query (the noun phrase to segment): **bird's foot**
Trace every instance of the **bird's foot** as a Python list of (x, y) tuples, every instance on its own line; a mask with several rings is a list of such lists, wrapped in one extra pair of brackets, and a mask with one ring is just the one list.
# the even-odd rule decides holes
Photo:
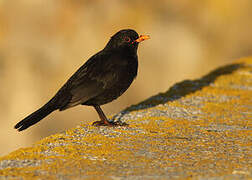
[(104, 121), (96, 121), (91, 125), (96, 126), (107, 126), (111, 127), (120, 126), (127, 126), (130, 125), (124, 122), (118, 121), (114, 122)]

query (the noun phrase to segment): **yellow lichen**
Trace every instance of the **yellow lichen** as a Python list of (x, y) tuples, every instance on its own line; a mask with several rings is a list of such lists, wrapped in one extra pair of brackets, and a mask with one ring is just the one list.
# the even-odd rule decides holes
[[(181, 85), (183, 88), (178, 92), (184, 96), (177, 100), (162, 102), (165, 106), (157, 106), (161, 101), (154, 99), (146, 101), (142, 104), (154, 105), (146, 111), (146, 109), (128, 108), (131, 114), (145, 111), (147, 115), (131, 121), (129, 128), (116, 128), (106, 134), (96, 133), (97, 127), (83, 124), (76, 128), (70, 129), (63, 133), (56, 134), (43, 139), (32, 146), (28, 148), (22, 148), (13, 152), (6, 156), (0, 158), (0, 161), (9, 160), (14, 160), (22, 162), (22, 160), (42, 160), (36, 166), (18, 167), (10, 167), (0, 170), (0, 176), (11, 176), (22, 177), (28, 179), (56, 179), (58, 174), (62, 175), (66, 175), (70, 178), (78, 178), (82, 175), (104, 179), (106, 175), (111, 175), (115, 174), (120, 166), (134, 166), (134, 170), (127, 172), (127, 168), (122, 172), (121, 176), (151, 174), (156, 174), (162, 169), (176, 167), (176, 172), (187, 172), (187, 177), (204, 175), (203, 172), (207, 171), (209, 176), (223, 175), (227, 173), (232, 173), (235, 168), (244, 168), (247, 161), (246, 154), (236, 157), (237, 152), (241, 151), (240, 148), (246, 152), (252, 145), (251, 141), (247, 140), (252, 134), (249, 128), (252, 128), (251, 100), (252, 94), (251, 90), (239, 88), (230, 88), (230, 85), (234, 84), (251, 86), (252, 58), (244, 58), (236, 62), (243, 64), (239, 69), (230, 73), (216, 77), (213, 74), (195, 82), (204, 84), (197, 91), (192, 91), (189, 85), (193, 85), (193, 81)], [(195, 97), (203, 99), (207, 98), (211, 100), (202, 103), (200, 107), (194, 106), (195, 111), (199, 111), (195, 115), (200, 116), (195, 119), (191, 119), (185, 116), (175, 119), (170, 118), (166, 116), (155, 116), (148, 112), (155, 110), (166, 111), (166, 106), (173, 107), (185, 110), (192, 108), (190, 105), (183, 104), (183, 100)], [(163, 97), (168, 97), (177, 92), (173, 90), (166, 93), (159, 94)], [(210, 166), (215, 166), (217, 170), (214, 172), (208, 171)], [(218, 130), (221, 125), (231, 129), (225, 130)], [(160, 168), (152, 168), (153, 164), (158, 164)], [(209, 81), (213, 76), (214, 78), (210, 85)], [(85, 129), (93, 133), (86, 133)], [(202, 172), (196, 171), (200, 168)], [(236, 129), (232, 127), (241, 127)]]

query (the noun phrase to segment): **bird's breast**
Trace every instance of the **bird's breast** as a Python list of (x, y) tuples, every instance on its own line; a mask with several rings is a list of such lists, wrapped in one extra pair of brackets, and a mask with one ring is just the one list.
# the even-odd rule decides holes
[(128, 61), (122, 61), (116, 65), (114, 64), (113, 68), (111, 68), (109, 73), (103, 75), (104, 83), (103, 81), (104, 84), (102, 93), (86, 102), (87, 105), (91, 105), (95, 104), (100, 105), (105, 104), (112, 101), (122, 95), (129, 87), (133, 81), (137, 74), (138, 64), (137, 59), (133, 61), (131, 58), (131, 61), (127, 60)]

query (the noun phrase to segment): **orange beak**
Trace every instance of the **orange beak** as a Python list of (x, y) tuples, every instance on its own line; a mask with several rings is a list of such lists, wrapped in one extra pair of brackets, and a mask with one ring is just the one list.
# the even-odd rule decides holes
[(138, 42), (138, 43), (151, 38), (150, 37), (149, 35), (140, 35), (140, 37), (134, 41), (137, 42)]

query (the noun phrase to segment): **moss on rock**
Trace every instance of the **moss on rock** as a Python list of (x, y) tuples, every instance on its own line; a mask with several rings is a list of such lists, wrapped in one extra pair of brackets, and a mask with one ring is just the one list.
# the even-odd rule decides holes
[(51, 179), (76, 179), (80, 178), (109, 179), (121, 178), (134, 179), (157, 179), (198, 177), (241, 178), (251, 178), (251, 158), (252, 102), (252, 58), (243, 58), (230, 65), (219, 68), (200, 79), (194, 80), (186, 80), (171, 87), (167, 92), (161, 93), (126, 109), (113, 117), (113, 119), (128, 122), (130, 127), (94, 127), (84, 123), (78, 127), (48, 137), (38, 142), (31, 147), (19, 149), (6, 156), (0, 158), (0, 178)]

